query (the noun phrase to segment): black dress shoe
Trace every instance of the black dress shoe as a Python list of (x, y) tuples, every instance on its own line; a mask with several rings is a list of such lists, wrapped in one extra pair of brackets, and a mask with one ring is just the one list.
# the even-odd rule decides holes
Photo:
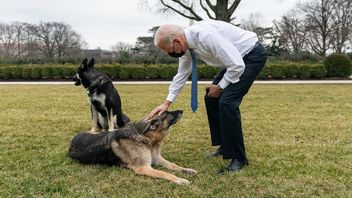
[(248, 160), (243, 161), (239, 161), (239, 160), (235, 158), (233, 159), (232, 159), (229, 165), (224, 168), (223, 168), (219, 170), (219, 174), (223, 174), (227, 172), (234, 172), (238, 171), (244, 167), (244, 166), (249, 165), (249, 164)]
[(221, 145), (217, 150), (211, 153), (212, 158), (213, 157), (217, 157), (221, 155), (222, 155), (222, 150)]

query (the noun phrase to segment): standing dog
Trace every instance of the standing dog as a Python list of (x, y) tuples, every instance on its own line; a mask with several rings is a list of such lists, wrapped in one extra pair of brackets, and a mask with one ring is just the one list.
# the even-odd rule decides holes
[(122, 113), (121, 104), (121, 99), (110, 78), (94, 69), (94, 59), (91, 59), (89, 63), (87, 63), (87, 59), (85, 59), (77, 70), (73, 78), (76, 86), (82, 85), (87, 91), (91, 107), (92, 121), (92, 125), (91, 132), (96, 132), (98, 126), (102, 128), (102, 129), (111, 131), (118, 127), (123, 127), (130, 120), (127, 116)]
[(177, 122), (182, 116), (183, 111), (179, 110), (178, 111), (166, 112), (160, 116), (147, 121), (145, 120), (128, 124), (124, 127), (111, 132), (103, 132), (98, 134), (94, 134), (82, 132), (76, 135), (72, 141), (69, 150), (69, 156), (85, 164), (96, 164), (96, 163), (112, 165), (118, 165), (132, 169), (135, 173), (152, 177), (165, 179), (173, 182), (177, 184), (189, 184), (189, 181), (166, 172), (157, 170), (151, 167), (154, 165), (160, 165), (168, 169), (178, 171), (189, 173), (198, 173), (195, 170), (181, 167), (164, 159), (161, 155), (160, 145), (165, 136), (169, 133), (169, 127)]

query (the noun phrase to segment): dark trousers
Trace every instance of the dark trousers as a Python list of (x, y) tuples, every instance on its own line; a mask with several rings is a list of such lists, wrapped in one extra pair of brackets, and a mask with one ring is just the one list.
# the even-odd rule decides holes
[[(216, 146), (221, 145), (223, 157), (225, 159), (231, 159), (236, 158), (241, 161), (247, 160), (244, 143), (241, 121), (240, 105), (243, 98), (246, 94), (265, 64), (267, 55), (263, 46), (259, 43), (257, 43), (250, 53), (249, 53), (243, 57), (245, 65), (245, 69), (238, 82), (231, 84), (225, 88), (219, 98), (211, 98), (205, 95), (205, 102), (208, 118), (211, 135), (212, 146)], [(226, 69), (224, 69), (216, 76), (212, 84), (218, 84), (226, 71)]]

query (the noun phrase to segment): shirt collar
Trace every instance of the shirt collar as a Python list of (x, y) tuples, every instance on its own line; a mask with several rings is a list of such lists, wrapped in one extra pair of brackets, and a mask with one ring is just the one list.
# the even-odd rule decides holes
[(184, 29), (184, 32), (187, 40), (188, 48), (192, 49), (196, 49), (196, 46), (193, 38), (189, 30), (188, 29)]

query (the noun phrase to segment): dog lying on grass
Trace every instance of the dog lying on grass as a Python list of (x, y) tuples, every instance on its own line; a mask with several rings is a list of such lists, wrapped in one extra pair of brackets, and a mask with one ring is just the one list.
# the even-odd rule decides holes
[(176, 171), (180, 171), (192, 174), (198, 173), (195, 170), (188, 168), (181, 167), (164, 159), (161, 155), (160, 145), (165, 136), (169, 133), (169, 127), (176, 123), (182, 116), (183, 111), (179, 110), (178, 111), (166, 112), (155, 118), (138, 122), (130, 122), (124, 127), (111, 132), (102, 132), (97, 134), (93, 134), (85, 132), (78, 133), (72, 140), (69, 150), (69, 156), (85, 164), (98, 164), (117, 165), (132, 169), (137, 174), (144, 175), (152, 177), (165, 179), (173, 182), (177, 184), (189, 184), (189, 181), (166, 172), (154, 169), (151, 165), (160, 165), (168, 169)]

